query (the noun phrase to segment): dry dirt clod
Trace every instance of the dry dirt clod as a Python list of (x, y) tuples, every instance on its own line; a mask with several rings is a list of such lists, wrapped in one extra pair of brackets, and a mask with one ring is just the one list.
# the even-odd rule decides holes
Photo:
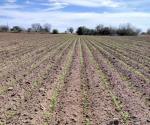
[(41, 103), (40, 108), (41, 110), (45, 110), (45, 106), (42, 104)]
[(13, 87), (9, 87), (8, 90), (8, 91), (12, 91), (13, 89)]
[(44, 88), (40, 88), (39, 91), (40, 92), (45, 92), (45, 89)]

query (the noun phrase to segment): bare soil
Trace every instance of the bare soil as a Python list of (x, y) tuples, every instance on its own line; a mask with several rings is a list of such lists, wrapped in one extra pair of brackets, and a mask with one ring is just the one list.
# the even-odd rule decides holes
[(112, 37), (63, 35), (37, 34), (1, 33), (0, 36), (0, 125), (149, 125), (150, 123), (150, 37), (146, 36), (138, 37)]

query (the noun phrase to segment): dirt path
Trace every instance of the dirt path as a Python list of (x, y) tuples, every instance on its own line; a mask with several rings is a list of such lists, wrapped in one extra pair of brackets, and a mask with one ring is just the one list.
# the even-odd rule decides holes
[(80, 71), (80, 67), (79, 50), (79, 46), (78, 42), (77, 42), (75, 50), (75, 53), (73, 57), (73, 61), (72, 65), (71, 70), (67, 79), (65, 85), (60, 94), (58, 101), (58, 105), (56, 109), (56, 111), (53, 117), (52, 122), (51, 124), (54, 125), (83, 125), (83, 117), (82, 100), (81, 88)]

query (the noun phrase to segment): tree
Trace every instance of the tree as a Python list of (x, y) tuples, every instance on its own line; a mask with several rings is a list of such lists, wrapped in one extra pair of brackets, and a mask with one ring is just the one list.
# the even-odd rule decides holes
[(102, 35), (104, 26), (100, 24), (98, 25), (97, 25), (95, 29), (96, 29), (96, 34), (101, 35)]
[(96, 35), (96, 33), (95, 29), (90, 29), (85, 27), (85, 26), (82, 26), (78, 27), (78, 28), (76, 32), (78, 35)]
[(1, 25), (0, 28), (0, 32), (8, 32), (9, 31), (9, 27), (5, 25)]
[(21, 27), (17, 26), (13, 26), (13, 28), (11, 28), (11, 32), (16, 32), (17, 33), (23, 31), (23, 29)]
[(96, 27), (95, 29), (91, 29), (87, 28), (84, 26), (82, 26), (78, 27), (78, 28), (76, 32), (78, 35), (121, 35), (119, 36), (128, 35), (126, 36), (133, 35), (137, 35), (139, 34), (141, 30), (136, 28), (129, 24), (124, 24), (126, 25), (120, 25), (120, 26), (117, 30), (117, 28), (110, 27), (112, 26), (109, 27), (101, 25), (96, 26)]
[(138, 35), (140, 33), (140, 29), (138, 29), (134, 27), (130, 24), (126, 24), (124, 25), (120, 25), (119, 29), (117, 30), (117, 34), (123, 36), (128, 35), (126, 36)]
[(51, 32), (51, 24), (46, 23), (45, 25), (44, 23), (43, 30), (46, 32)]
[(53, 29), (52, 33), (54, 34), (58, 34), (60, 32), (56, 29)]
[(82, 26), (78, 27), (78, 28), (76, 32), (78, 35), (85, 35), (87, 30), (87, 28), (83, 26)]
[(41, 32), (42, 31), (42, 27), (40, 23), (36, 23), (31, 25), (32, 29), (32, 31), (37, 32)]
[(96, 26), (95, 30), (96, 28), (96, 34), (99, 35), (116, 35), (116, 29), (112, 27), (107, 27), (103, 25), (99, 24), (101, 25)]
[(73, 33), (74, 31), (73, 27), (71, 27), (67, 29), (68, 32)]

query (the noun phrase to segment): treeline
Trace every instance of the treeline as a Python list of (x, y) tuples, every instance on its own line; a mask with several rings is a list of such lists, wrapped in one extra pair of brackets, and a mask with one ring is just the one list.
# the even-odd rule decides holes
[(11, 29), (9, 26), (5, 25), (0, 25), (0, 32), (12, 32), (16, 33), (23, 32), (33, 32), (46, 33), (50, 33), (57, 34), (60, 32), (56, 29), (53, 29), (51, 32), (51, 24), (45, 23), (47, 24), (42, 25), (39, 23), (35, 23), (31, 25), (32, 26), (26, 29), (19, 26), (13, 26)]
[(119, 28), (114, 28), (110, 26), (111, 27), (109, 27), (102, 25), (95, 26), (97, 27), (94, 29), (90, 29), (84, 26), (78, 27), (76, 34), (77, 33), (79, 35), (115, 35), (124, 36), (129, 35), (127, 36), (137, 35), (141, 33), (141, 30), (135, 27), (133, 27), (133, 26), (129, 24), (124, 24), (126, 25), (120, 25)]
[[(77, 28), (76, 33), (76, 34), (81, 35), (110, 35), (114, 36), (112, 35), (125, 36), (132, 36), (140, 34), (145, 35), (150, 35), (150, 29), (147, 30), (147, 32), (141, 32), (141, 30), (135, 27), (130, 24), (123, 24), (125, 25), (120, 25), (119, 28), (112, 27), (110, 26), (98, 25), (93, 29), (88, 28), (84, 26), (81, 26)], [(31, 25), (32, 26), (26, 29), (19, 26), (14, 26), (11, 28), (7, 25), (0, 25), (0, 32), (12, 32), (16, 33), (23, 32), (30, 32), (28, 33), (32, 32), (47, 33), (57, 34), (59, 33), (58, 29), (53, 29), (52, 31), (51, 24), (47, 23), (43, 25), (42, 25), (39, 23), (35, 23)], [(73, 27), (70, 27), (69, 29), (68, 27), (64, 33), (74, 33), (74, 31)]]

